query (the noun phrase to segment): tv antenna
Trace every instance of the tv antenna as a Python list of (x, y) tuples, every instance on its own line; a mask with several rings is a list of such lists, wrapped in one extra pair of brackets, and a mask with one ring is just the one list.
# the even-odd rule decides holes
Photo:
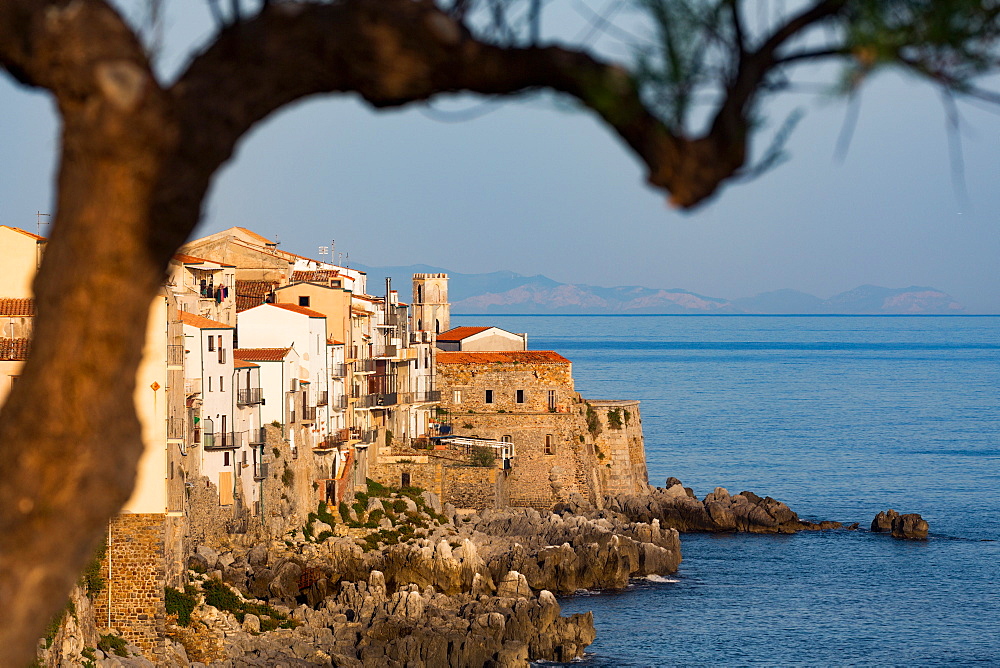
[[(41, 237), (41, 231), (40, 229), (43, 222), (41, 219), (43, 217), (51, 218), (51, 214), (41, 212), (36, 210), (36, 234)], [(44, 221), (44, 224), (49, 224), (50, 221)]]

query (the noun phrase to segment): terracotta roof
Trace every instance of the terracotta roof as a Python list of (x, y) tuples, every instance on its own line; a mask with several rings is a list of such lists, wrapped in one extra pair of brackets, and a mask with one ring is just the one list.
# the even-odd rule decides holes
[(219, 329), (221, 328), (230, 329), (234, 328), (232, 326), (197, 315), (183, 311), (179, 312), (181, 322), (201, 329)]
[(232, 352), (234, 358), (246, 361), (254, 361), (258, 362), (265, 361), (282, 361), (292, 348), (248, 348), (236, 349)]
[(330, 345), (345, 345), (344, 342), (336, 340), (331, 337), (330, 336), (327, 340), (327, 344)]
[(439, 351), (436, 356), (437, 364), (477, 364), (500, 363), (534, 363), (569, 364), (570, 360), (553, 351), (510, 351), (488, 352), (447, 352)]
[(260, 365), (250, 361), (234, 358), (233, 364), (235, 369), (250, 368), (259, 368)]
[(34, 300), (30, 298), (0, 298), (0, 316), (6, 317), (35, 316)]
[(292, 272), (292, 282), (327, 282), (335, 278), (339, 278), (339, 272), (335, 270), (315, 270), (307, 271), (297, 270)]
[(326, 318), (324, 314), (309, 308), (289, 303), (271, 303), (269, 305), (312, 317), (319, 318)]
[(223, 267), (235, 267), (235, 265), (227, 264), (208, 259), (198, 257), (184, 254), (177, 253), (173, 257), (173, 259), (184, 264), (194, 264), (209, 263), (216, 264)]
[(248, 235), (256, 241), (268, 245), (277, 245), (277, 242), (266, 238), (246, 228), (240, 227), (234, 227)]
[(0, 361), (22, 361), (27, 359), (29, 350), (29, 339), (25, 338), (0, 338)]
[(46, 241), (46, 238), (19, 228), (5, 225), (0, 225), (0, 228), (8, 229), (22, 234), (34, 239), (38, 241)]
[(462, 327), (456, 327), (437, 335), (436, 339), (439, 341), (448, 341), (450, 342), (463, 340), (468, 337), (490, 329), (490, 327), (479, 327), (466, 326)]
[(261, 280), (235, 280), (236, 306), (238, 313), (260, 305), (264, 303), (268, 296), (276, 289), (279, 284), (277, 281)]

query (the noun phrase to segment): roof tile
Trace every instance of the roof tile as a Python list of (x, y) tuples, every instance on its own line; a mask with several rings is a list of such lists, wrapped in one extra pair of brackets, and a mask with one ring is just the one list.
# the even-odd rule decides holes
[(0, 338), (0, 361), (22, 361), (27, 359), (30, 346), (29, 338)]
[(437, 341), (442, 341), (455, 342), (463, 340), (468, 337), (490, 329), (490, 327), (482, 327), (465, 326), (453, 328), (436, 336)]
[(289, 303), (271, 303), (270, 306), (276, 307), (311, 317), (318, 318), (326, 318), (324, 314), (309, 308)]
[(182, 323), (202, 329), (233, 329), (233, 326), (209, 319), (202, 316), (183, 311), (179, 311), (179, 315)]
[(233, 357), (241, 360), (258, 362), (265, 361), (282, 361), (292, 348), (243, 348), (233, 350)]
[(570, 364), (570, 360), (553, 351), (508, 351), (486, 352), (449, 352), (439, 351), (436, 356), (437, 364), (451, 364), (528, 363)]
[(34, 300), (30, 298), (0, 298), (0, 317), (22, 317), (35, 315)]

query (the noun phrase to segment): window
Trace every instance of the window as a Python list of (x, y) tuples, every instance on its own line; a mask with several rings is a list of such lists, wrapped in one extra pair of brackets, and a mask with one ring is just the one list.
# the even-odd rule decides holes
[(219, 380), (219, 391), (222, 392), (224, 391), (223, 380), (223, 376), (220, 375)]
[(546, 434), (544, 444), (544, 455), (550, 455), (554, 454), (554, 447), (553, 436), (550, 434)]
[(207, 391), (210, 392), (212, 391), (212, 379), (210, 376), (207, 378), (208, 382), (208, 386)]
[(501, 441), (505, 443), (511, 443), (512, 439), (511, 435), (504, 435), (501, 437)]
[(215, 337), (210, 335), (209, 337), (208, 335), (208, 351), (215, 351)]
[(298, 305), (302, 307), (310, 307), (310, 296), (298, 296)]
[(516, 390), (516, 403), (521, 404), (525, 403), (525, 394), (524, 390)]
[(226, 360), (226, 351), (224, 347), (223, 349), (222, 342), (222, 338), (220, 335), (219, 339), (218, 354), (218, 362), (221, 364), (225, 364)]
[(494, 390), (485, 390), (485, 403), (490, 404), (494, 403)]
[(555, 413), (556, 407), (556, 390), (548, 390), (548, 410)]
[(244, 451), (242, 451), (242, 466), (245, 467), (248, 465), (247, 462), (247, 453), (244, 449)]
[(224, 463), (223, 461), (224, 466), (230, 466), (230, 451), (226, 451), (222, 454), (224, 454)]
[(452, 402), (455, 404), (460, 404), (462, 399), (462, 394), (461, 390), (454, 390), (453, 395)]
[(409, 472), (402, 472), (401, 475), (401, 487), (409, 487), (411, 483), (411, 477)]

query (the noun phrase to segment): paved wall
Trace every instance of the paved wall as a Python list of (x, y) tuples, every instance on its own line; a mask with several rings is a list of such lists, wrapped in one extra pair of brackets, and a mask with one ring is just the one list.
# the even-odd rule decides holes
[(99, 629), (114, 629), (129, 642), (147, 651), (153, 651), (164, 631), (165, 615), (164, 587), (165, 583), (164, 529), (166, 517), (162, 514), (122, 514), (113, 520), (110, 526), (108, 546), (102, 565), (101, 573), (106, 585), (94, 602), (94, 616)]

